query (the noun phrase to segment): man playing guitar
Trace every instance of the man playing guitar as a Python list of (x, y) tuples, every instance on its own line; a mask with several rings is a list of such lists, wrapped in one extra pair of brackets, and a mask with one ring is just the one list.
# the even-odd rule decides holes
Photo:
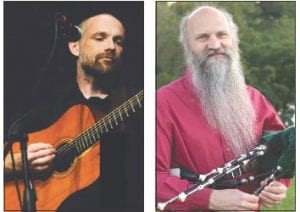
[[(36, 181), (37, 193), (37, 209), (65, 211), (81, 211), (87, 208), (97, 211), (101, 208), (124, 208), (131, 207), (131, 211), (141, 211), (143, 207), (143, 161), (143, 127), (143, 118), (141, 112), (123, 123), (122, 111), (125, 117), (129, 110), (135, 111), (135, 106), (142, 107), (139, 96), (134, 97), (135, 102), (129, 101), (128, 108), (116, 110), (111, 114), (111, 118), (103, 123), (103, 132), (99, 132), (101, 136), (101, 143), (93, 143), (85, 140), (81, 143), (77, 143), (76, 148), (77, 153), (82, 148), (83, 150), (67, 168), (61, 171), (53, 168), (59, 154), (70, 147), (67, 145), (77, 139), (69, 140), (92, 126), (94, 122), (100, 120), (135, 93), (130, 91), (119, 83), (118, 79), (123, 55), (125, 39), (125, 27), (115, 15), (107, 13), (100, 13), (87, 18), (80, 23), (81, 37), (78, 41), (68, 42), (69, 51), (76, 60), (76, 66), (75, 82), (61, 93), (64, 93), (51, 103), (44, 101), (39, 108), (26, 115), (30, 117), (38, 117), (42, 114), (51, 116), (50, 127), (48, 123), (41, 131), (29, 134), (29, 142), (27, 150), (30, 171), (36, 174), (50, 172), (52, 176), (45, 181)], [(11, 189), (5, 188), (5, 210), (10, 210), (19, 207), (11, 196), (15, 196), (15, 184), (10, 184)], [(21, 154), (18, 149), (18, 143), (13, 146), (14, 151), (15, 167), (17, 172), (21, 173)], [(13, 175), (13, 162), (9, 154), (5, 160), (5, 176)], [(98, 131), (96, 134), (90, 136), (93, 140), (98, 140)], [(119, 126), (115, 130), (113, 125)], [(56, 194), (51, 197), (50, 193)], [(51, 205), (52, 199), (55, 203)], [(81, 136), (77, 136), (79, 141)], [(63, 144), (60, 149), (59, 144)], [(88, 144), (92, 147), (87, 148)], [(61, 194), (61, 198), (57, 198)]]

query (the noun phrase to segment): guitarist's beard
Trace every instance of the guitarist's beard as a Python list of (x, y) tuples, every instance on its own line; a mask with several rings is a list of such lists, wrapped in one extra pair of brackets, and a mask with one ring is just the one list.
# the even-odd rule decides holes
[(99, 66), (97, 69), (95, 66), (91, 66), (87, 64), (81, 64), (82, 68), (87, 76), (91, 76), (93, 79), (93, 88), (97, 90), (98, 89), (100, 89), (109, 92), (120, 84), (120, 63), (117, 64), (119, 65), (115, 65), (113, 69), (109, 71), (107, 71), (99, 70)]

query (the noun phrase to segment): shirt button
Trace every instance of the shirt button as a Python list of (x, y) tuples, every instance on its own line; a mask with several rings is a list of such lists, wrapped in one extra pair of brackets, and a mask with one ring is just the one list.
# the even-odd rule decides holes
[(230, 149), (228, 148), (225, 149), (227, 150), (225, 151), (230, 152)]

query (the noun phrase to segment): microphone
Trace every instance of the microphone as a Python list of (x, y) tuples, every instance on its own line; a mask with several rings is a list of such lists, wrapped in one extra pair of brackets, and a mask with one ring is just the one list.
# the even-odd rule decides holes
[(73, 42), (78, 41), (81, 37), (81, 31), (80, 27), (77, 26), (72, 24), (70, 20), (64, 15), (62, 13), (58, 13), (57, 15), (56, 13), (56, 23), (58, 27), (63, 33), (63, 35), (68, 41)]

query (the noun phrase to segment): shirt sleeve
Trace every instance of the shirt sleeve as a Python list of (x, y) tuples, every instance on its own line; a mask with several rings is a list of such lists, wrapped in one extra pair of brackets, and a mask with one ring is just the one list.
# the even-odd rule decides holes
[[(183, 180), (177, 177), (169, 175), (169, 172), (171, 165), (172, 146), (175, 142), (172, 133), (173, 129), (172, 122), (172, 117), (170, 111), (170, 107), (168, 103), (158, 93), (157, 100), (157, 144), (156, 162), (157, 186), (157, 202), (164, 202), (176, 196), (180, 193), (194, 185), (190, 183), (186, 180)], [(193, 194), (187, 198), (185, 202), (181, 202), (177, 200), (169, 205), (167, 209), (185, 210), (198, 209), (208, 209), (209, 200), (212, 190), (213, 189), (208, 188), (204, 188), (204, 189)]]

